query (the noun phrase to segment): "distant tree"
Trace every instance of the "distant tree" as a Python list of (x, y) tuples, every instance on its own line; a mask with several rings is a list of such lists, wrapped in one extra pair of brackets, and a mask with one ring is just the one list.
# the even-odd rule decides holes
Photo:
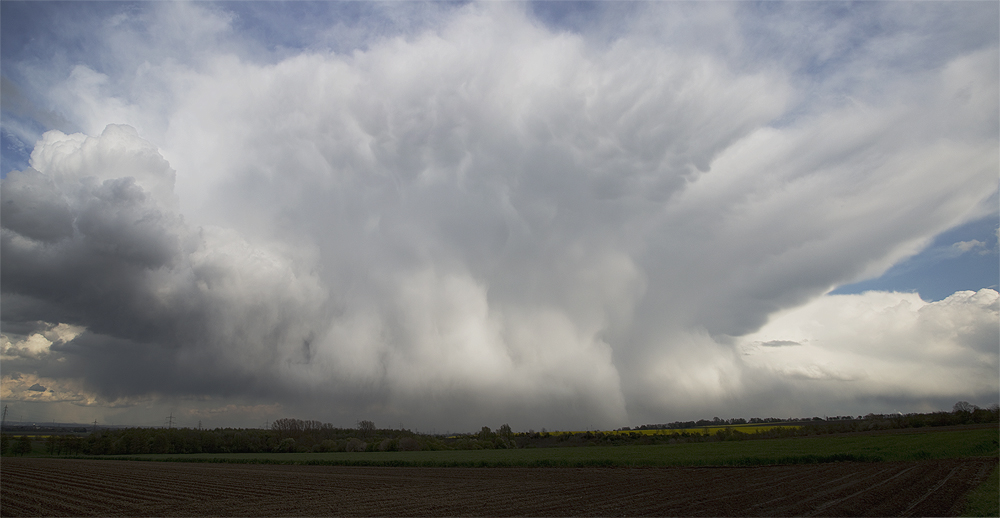
[(376, 429), (374, 422), (369, 420), (362, 420), (357, 423), (359, 433), (363, 438), (367, 438), (373, 436)]
[(290, 418), (283, 418), (274, 421), (271, 425), (272, 430), (278, 433), (279, 437), (285, 438), (292, 437), (296, 437), (301, 433), (304, 428), (304, 424), (301, 420)]
[(294, 453), (296, 450), (296, 444), (294, 439), (289, 437), (284, 439), (279, 443), (278, 447), (278, 451), (283, 452)]
[(498, 435), (506, 441), (510, 441), (513, 437), (513, 433), (511, 427), (505, 423), (498, 430)]
[(954, 404), (953, 411), (954, 413), (965, 412), (972, 412), (978, 408), (974, 405), (973, 405), (966, 401), (960, 401)]
[(489, 427), (483, 426), (479, 434), (479, 439), (483, 441), (488, 441), (492, 439), (493, 433)]
[(398, 446), (399, 450), (404, 451), (418, 451), (422, 448), (419, 443), (415, 438), (411, 437), (404, 437), (398, 441)]
[(19, 455), (28, 454), (32, 453), (32, 445), (30, 437), (26, 435), (21, 435), (15, 445), (15, 453)]

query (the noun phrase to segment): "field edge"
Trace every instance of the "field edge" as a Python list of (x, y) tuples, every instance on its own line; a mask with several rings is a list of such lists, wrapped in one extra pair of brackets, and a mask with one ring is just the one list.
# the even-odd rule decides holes
[(1000, 466), (995, 466), (992, 472), (986, 480), (977, 487), (970, 491), (966, 496), (966, 502), (961, 516), (972, 517), (993, 517), (1000, 516)]

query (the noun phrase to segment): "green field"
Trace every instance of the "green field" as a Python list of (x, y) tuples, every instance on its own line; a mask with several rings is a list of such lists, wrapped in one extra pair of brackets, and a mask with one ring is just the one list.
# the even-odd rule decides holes
[(792, 464), (847, 461), (899, 461), (999, 455), (997, 429), (970, 429), (913, 433), (865, 435), (839, 435), (776, 439), (637, 446), (610, 446), (484, 450), (417, 451), (405, 452), (217, 454), (103, 456), (90, 458), (195, 462), (341, 465), (368, 466), (467, 466), (474, 467), (541, 466), (576, 467), (593, 466), (749, 466), (775, 464)]

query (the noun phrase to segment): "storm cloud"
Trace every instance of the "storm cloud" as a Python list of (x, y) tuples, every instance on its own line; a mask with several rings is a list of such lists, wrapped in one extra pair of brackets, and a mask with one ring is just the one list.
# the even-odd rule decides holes
[[(350, 424), (359, 419), (437, 429), (509, 424), (517, 429), (603, 427), (750, 412), (855, 413), (882, 397), (915, 410), (952, 399), (989, 399), (997, 394), (997, 294), (990, 288), (926, 304), (915, 294), (825, 295), (839, 285), (873, 277), (924, 248), (940, 232), (996, 212), (998, 156), (998, 45), (995, 25), (968, 33), (963, 9), (996, 18), (996, 4), (875, 4), (862, 15), (892, 22), (881, 28), (865, 25), (860, 14), (831, 12), (828, 4), (779, 4), (771, 14), (740, 4), (633, 4), (609, 24), (546, 21), (520, 3), (435, 7), (431, 18), (367, 34), (363, 17), (335, 38), (317, 28), (305, 48), (269, 47), (243, 26), (249, 18), (210, 4), (170, 3), (106, 13), (93, 60), (81, 57), (48, 71), (26, 61), (18, 73), (80, 132), (45, 131), (34, 145), (28, 168), (7, 173), (2, 186), (3, 397), (109, 408), (152, 408), (159, 400), (223, 422), (226, 408), (239, 408), (230, 419), (290, 416)], [(718, 36), (701, 43), (681, 31), (692, 24)], [(826, 329), (796, 329), (821, 317), (830, 320)], [(884, 363), (863, 362), (862, 348)]]

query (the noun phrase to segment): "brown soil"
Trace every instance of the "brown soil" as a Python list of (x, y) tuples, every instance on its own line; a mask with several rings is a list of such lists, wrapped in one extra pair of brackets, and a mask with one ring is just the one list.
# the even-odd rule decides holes
[(960, 513), (964, 494), (982, 482), (997, 465), (996, 458), (880, 463), (850, 463), (742, 468), (394, 468), (212, 464), (13, 458), (7, 457), (0, 466), (0, 516), (250, 516), (381, 515), (404, 516), (618, 516), (622, 515), (689, 516), (946, 516)]

